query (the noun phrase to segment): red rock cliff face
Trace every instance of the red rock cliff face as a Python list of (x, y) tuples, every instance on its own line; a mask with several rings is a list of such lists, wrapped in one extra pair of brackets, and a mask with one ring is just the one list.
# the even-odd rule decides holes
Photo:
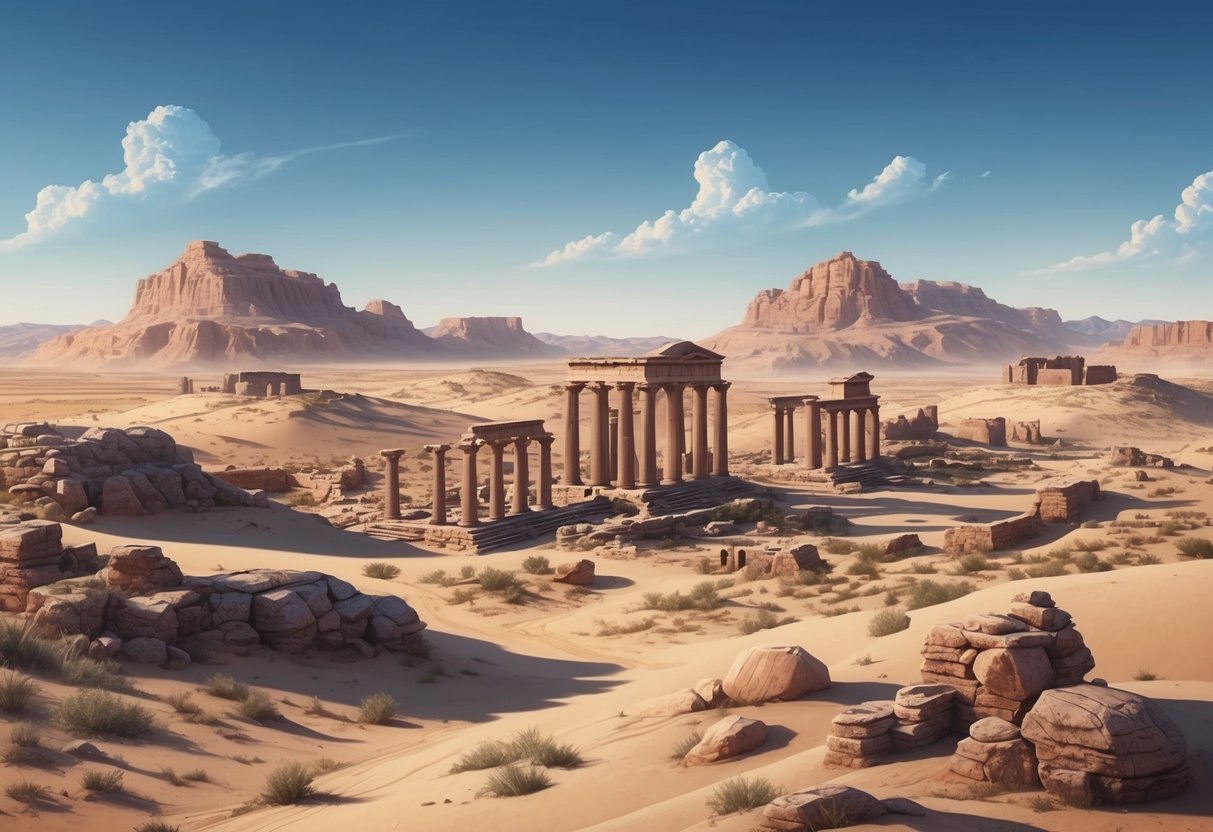
[(1123, 342), (1124, 347), (1181, 347), (1203, 349), (1213, 349), (1213, 322), (1202, 320), (1188, 320), (1152, 325), (1134, 325)]
[(361, 312), (343, 305), (338, 288), (313, 274), (279, 268), (267, 254), (232, 255), (212, 241), (189, 242), (181, 257), (167, 268), (139, 281), (131, 312), (118, 324), (85, 328), (44, 343), (33, 356), (33, 361), (91, 366), (135, 364), (162, 367), (241, 361), (250, 366), (359, 358), (406, 358), (439, 354), (442, 348), (414, 327), (397, 305), (375, 300)]
[(525, 330), (520, 317), (459, 317), (443, 319), (432, 332), (432, 337), (445, 346), (480, 354), (532, 355), (543, 356), (564, 354), (562, 350), (541, 341)]
[(813, 332), (843, 329), (864, 320), (913, 321), (923, 316), (911, 297), (877, 262), (860, 260), (849, 252), (842, 252), (829, 260), (818, 264), (791, 281), (786, 291), (775, 289), (761, 291), (748, 306), (742, 327), (763, 327), (795, 332)]

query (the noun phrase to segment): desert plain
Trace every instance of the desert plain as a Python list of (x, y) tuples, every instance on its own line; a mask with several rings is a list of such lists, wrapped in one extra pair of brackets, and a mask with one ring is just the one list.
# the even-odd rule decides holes
[[(400, 448), (403, 506), (429, 504), (431, 475), (423, 445), (451, 441), (472, 422), (535, 418), (559, 425), (565, 368), (562, 362), (472, 367), (396, 366), (302, 368), (307, 387), (331, 392), (259, 400), (211, 392), (177, 395), (175, 374), (0, 370), (0, 422), (50, 421), (65, 431), (143, 425), (167, 431), (206, 469), (270, 466), (296, 471), (302, 487), (274, 497), (268, 508), (236, 507), (138, 517), (99, 517), (95, 525), (64, 525), (64, 544), (155, 544), (189, 576), (259, 567), (321, 571), (373, 593), (400, 595), (428, 622), (423, 655), (386, 653), (363, 659), (318, 650), (293, 655), (262, 647), (205, 657), (178, 671), (128, 664), (133, 699), (154, 714), (155, 728), (141, 739), (91, 738), (103, 757), (87, 762), (53, 751), (73, 739), (51, 716), (71, 687), (43, 677), (28, 720), (39, 728), (43, 753), (34, 761), (0, 767), (0, 780), (43, 784), (47, 797), (32, 804), (0, 800), (3, 828), (126, 830), (155, 818), (184, 830), (464, 829), (485, 826), (555, 830), (749, 830), (759, 825), (756, 812), (715, 815), (707, 804), (719, 784), (739, 776), (764, 778), (783, 793), (824, 784), (850, 784), (881, 798), (908, 797), (926, 809), (923, 816), (886, 815), (871, 828), (934, 830), (1213, 829), (1213, 604), (1213, 561), (1180, 556), (1178, 539), (1213, 536), (1213, 379), (1176, 376), (1157, 386), (1025, 387), (999, 384), (993, 367), (950, 376), (877, 373), (883, 419), (936, 404), (942, 435), (972, 416), (1038, 420), (1048, 443), (991, 450), (955, 441), (950, 450), (963, 459), (1016, 458), (1017, 464), (920, 471), (918, 483), (844, 493), (807, 477), (799, 465), (770, 465), (771, 396), (824, 392), (825, 378), (730, 379), (730, 471), (755, 485), (787, 515), (823, 505), (848, 523), (828, 534), (742, 523), (724, 539), (693, 533), (582, 552), (560, 550), (550, 536), (473, 556), (371, 535), (316, 516), (341, 509), (311, 503), (308, 477), (359, 455), (369, 469), (362, 503), (381, 501), (382, 448)], [(1090, 676), (1150, 698), (1185, 734), (1193, 785), (1176, 798), (1128, 807), (1075, 807), (1041, 793), (977, 788), (948, 773), (954, 736), (861, 770), (826, 765), (826, 738), (838, 711), (919, 682), (923, 637), (932, 626), (1007, 608), (1014, 594), (1045, 590), (1073, 616), (1097, 662)], [(761, 645), (799, 645), (826, 665), (833, 685), (793, 701), (730, 707), (728, 712), (767, 723), (760, 748), (712, 765), (686, 766), (673, 755), (723, 714), (714, 710), (654, 716), (651, 701), (723, 674), (742, 650)], [(1006, 519), (1026, 511), (1038, 486), (1098, 479), (1104, 497), (1084, 507), (1081, 524), (1050, 524), (1039, 538), (973, 560), (942, 552), (947, 528)], [(552, 785), (533, 794), (501, 799), (484, 793), (488, 770), (450, 772), (465, 753), (532, 728), (578, 750), (581, 765), (545, 769)], [(720, 546), (790, 546), (816, 544), (830, 568), (810, 582), (714, 569)], [(269, 771), (292, 759), (313, 767), (315, 795), (296, 805), (272, 807), (257, 802)], [(266, 692), (280, 716), (257, 721), (205, 689), (216, 673)], [(958, 588), (951, 600), (910, 609), (907, 629), (874, 637), (869, 624), (886, 607), (906, 608), (923, 582)], [(1149, 470), (1147, 482), (1109, 462), (1109, 448), (1125, 444), (1172, 458), (1175, 468)], [(595, 580), (584, 588), (554, 582), (535, 565), (593, 558)], [(863, 546), (917, 533), (923, 548), (908, 557), (864, 565)], [(691, 593), (707, 580), (716, 598), (703, 609), (652, 610), (652, 594)], [(359, 702), (377, 691), (390, 693), (399, 710), (386, 726), (359, 722)], [(81, 788), (84, 769), (121, 770), (121, 790), (108, 795)], [(490, 569), (513, 573), (520, 592), (483, 590), (476, 576)], [(399, 568), (391, 580), (363, 575), (371, 562)], [(184, 692), (205, 716), (174, 710)], [(197, 388), (220, 381), (198, 373)]]

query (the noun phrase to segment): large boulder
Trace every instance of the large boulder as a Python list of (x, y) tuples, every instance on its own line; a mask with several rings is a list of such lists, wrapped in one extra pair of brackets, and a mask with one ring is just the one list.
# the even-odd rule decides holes
[(250, 618), (251, 625), (272, 648), (286, 652), (301, 652), (311, 644), (317, 633), (316, 619), (305, 600), (296, 592), (290, 589), (279, 589), (256, 595), (253, 600)]
[(183, 578), (181, 570), (176, 563), (164, 555), (160, 547), (151, 545), (127, 544), (111, 548), (107, 567), (99, 573), (109, 587), (132, 593), (138, 593), (180, 586)]
[(563, 563), (556, 567), (553, 581), (575, 585), (587, 585), (593, 583), (595, 576), (595, 565), (593, 561), (586, 559), (582, 559), (578, 561)]
[(763, 722), (733, 715), (716, 722), (705, 731), (699, 743), (684, 756), (684, 763), (689, 766), (709, 764), (736, 757), (761, 746), (766, 737), (766, 726)]
[(992, 693), (998, 696), (1022, 702), (1050, 687), (1056, 674), (1043, 647), (1008, 649), (989, 649), (981, 651), (974, 660), (973, 671), (978, 681)]
[(1147, 698), (1120, 689), (1084, 684), (1045, 691), (1023, 720), (1022, 735), (1035, 746), (1041, 782), (1049, 792), (1068, 802), (1091, 804), (1126, 804), (1163, 799), (1182, 792), (1192, 780), (1186, 763), (1187, 747), (1184, 737), (1172, 721)]
[(800, 646), (750, 647), (738, 656), (729, 669), (723, 681), (723, 689), (729, 699), (739, 704), (759, 704), (770, 701), (786, 701), (800, 698), (808, 693), (829, 688), (831, 684), (828, 668)]

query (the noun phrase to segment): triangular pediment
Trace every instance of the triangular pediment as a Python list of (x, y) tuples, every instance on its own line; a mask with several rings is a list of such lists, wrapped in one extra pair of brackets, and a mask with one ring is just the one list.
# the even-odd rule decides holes
[(723, 361), (725, 357), (692, 342), (686, 341), (677, 341), (665, 345), (647, 354), (650, 357), (657, 357), (674, 358), (682, 360)]

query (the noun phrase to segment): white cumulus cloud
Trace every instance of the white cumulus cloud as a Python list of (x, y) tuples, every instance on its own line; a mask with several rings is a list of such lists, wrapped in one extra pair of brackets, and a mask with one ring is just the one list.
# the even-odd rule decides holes
[(206, 122), (191, 109), (175, 105), (157, 106), (146, 118), (128, 124), (122, 143), (124, 167), (121, 171), (104, 175), (98, 183), (88, 179), (77, 186), (52, 185), (42, 188), (36, 196), (34, 208), (25, 214), (26, 230), (0, 242), (0, 253), (12, 251), (45, 239), (73, 222), (81, 220), (108, 202), (132, 202), (160, 198), (191, 199), (204, 192), (233, 185), (271, 173), (292, 159), (308, 153), (387, 141), (395, 136), (300, 150), (281, 156), (259, 156), (247, 153), (226, 156), (220, 153), (220, 142)]
[(839, 206), (825, 209), (811, 193), (771, 191), (764, 172), (754, 163), (745, 150), (727, 139), (699, 155), (693, 168), (699, 191), (689, 206), (679, 211), (668, 210), (656, 220), (646, 220), (625, 236), (610, 231), (571, 241), (533, 265), (549, 266), (580, 259), (627, 257), (638, 257), (669, 250), (711, 244), (723, 238), (765, 234), (850, 220), (874, 209), (922, 195), (941, 186), (950, 177), (946, 172), (928, 181), (925, 166), (913, 157), (896, 156), (870, 183), (850, 191)]
[(1197, 176), (1181, 193), (1180, 200), (1170, 219), (1161, 213), (1147, 220), (1139, 220), (1131, 224), (1128, 239), (1115, 248), (1091, 255), (1077, 256), (1044, 269), (1044, 272), (1072, 271), (1140, 259), (1171, 256), (1185, 258), (1191, 256), (1200, 242), (1213, 234), (1213, 170)]

